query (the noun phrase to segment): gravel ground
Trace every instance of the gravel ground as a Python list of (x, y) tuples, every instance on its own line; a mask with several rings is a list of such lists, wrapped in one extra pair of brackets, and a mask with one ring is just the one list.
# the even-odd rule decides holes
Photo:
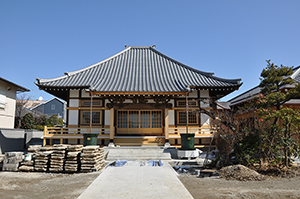
[(211, 198), (279, 198), (300, 198), (300, 177), (288, 178), (290, 179), (282, 178), (268, 178), (262, 181), (249, 181), (227, 180), (223, 178), (198, 178), (194, 175), (184, 174), (180, 174), (179, 178), (191, 194), (195, 199), (202, 198), (208, 199)]
[[(30, 172), (32, 173), (18, 172), (0, 172), (0, 198), (8, 199), (31, 198), (29, 199), (42, 198), (58, 198), (75, 199), (96, 179), (101, 172), (70, 174), (57, 174)], [(198, 199), (199, 198), (300, 198), (300, 177), (288, 178), (267, 178), (262, 181), (250, 181), (228, 180), (224, 178), (218, 178), (214, 177), (208, 178), (198, 178), (194, 175), (183, 173), (178, 175), (179, 178), (194, 198)]]

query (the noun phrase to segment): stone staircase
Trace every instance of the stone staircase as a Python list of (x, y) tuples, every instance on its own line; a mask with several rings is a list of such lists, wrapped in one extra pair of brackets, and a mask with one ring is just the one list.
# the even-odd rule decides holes
[(107, 152), (106, 159), (107, 161), (120, 160), (171, 160), (171, 156), (170, 152), (169, 152), (162, 147), (158, 146), (123, 146), (119, 147), (105, 147), (106, 154)]

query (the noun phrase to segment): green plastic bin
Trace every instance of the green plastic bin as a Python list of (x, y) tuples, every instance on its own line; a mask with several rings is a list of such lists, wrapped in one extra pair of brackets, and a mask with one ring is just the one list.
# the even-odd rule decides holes
[(184, 150), (192, 150), (196, 149), (194, 147), (194, 138), (195, 134), (191, 134), (193, 133), (189, 134), (180, 134), (181, 136), (181, 149)]
[(84, 146), (98, 145), (97, 144), (97, 138), (98, 134), (95, 134), (91, 133), (89, 134), (83, 134), (83, 137), (84, 141), (83, 139)]

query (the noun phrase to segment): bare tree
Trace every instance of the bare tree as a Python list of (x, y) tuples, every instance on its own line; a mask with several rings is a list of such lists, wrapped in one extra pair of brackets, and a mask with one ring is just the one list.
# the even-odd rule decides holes
[(31, 101), (31, 96), (26, 95), (25, 93), (20, 93), (22, 94), (17, 95), (16, 105), (15, 120), (15, 128), (19, 128), (21, 125), (21, 119), (26, 113), (26, 109), (28, 109), (24, 106), (26, 106), (26, 103), (27, 105), (30, 99)]

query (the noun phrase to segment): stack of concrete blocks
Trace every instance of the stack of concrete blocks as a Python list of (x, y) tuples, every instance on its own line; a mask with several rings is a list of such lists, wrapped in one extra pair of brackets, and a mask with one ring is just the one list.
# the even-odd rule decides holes
[(4, 158), (5, 155), (0, 154), (0, 171), (2, 171)]
[(6, 152), (4, 158), (3, 162), (3, 166), (2, 170), (5, 171), (18, 171), (19, 165), (22, 160), (23, 160), (24, 156), (23, 157), (23, 152)]
[(32, 158), (32, 154), (26, 154), (24, 159), (23, 160), (20, 164), (19, 171), (34, 171), (34, 162)]
[(81, 155), (81, 171), (84, 172), (88, 172), (97, 171), (101, 170), (104, 165), (105, 161), (104, 160), (104, 148), (99, 148), (99, 146), (85, 146), (87, 147), (83, 147)]
[(34, 165), (33, 154), (36, 153), (41, 146), (42, 145), (30, 145), (28, 148), (28, 154), (26, 154), (24, 159), (20, 164), (19, 171), (34, 171)]
[(71, 145), (67, 147), (67, 152), (65, 166), (65, 171), (70, 173), (80, 171), (80, 154), (82, 150), (83, 146), (84, 145)]
[(34, 169), (35, 171), (39, 171), (44, 172), (49, 171), (49, 162), (51, 155), (53, 152), (53, 147), (41, 147), (37, 149), (33, 156), (34, 162)]
[(53, 145), (52, 149), (53, 151), (53, 153), (51, 155), (50, 162), (50, 166), (49, 171), (52, 172), (62, 172), (64, 171), (64, 167), (66, 154), (66, 150), (68, 146), (66, 145)]

